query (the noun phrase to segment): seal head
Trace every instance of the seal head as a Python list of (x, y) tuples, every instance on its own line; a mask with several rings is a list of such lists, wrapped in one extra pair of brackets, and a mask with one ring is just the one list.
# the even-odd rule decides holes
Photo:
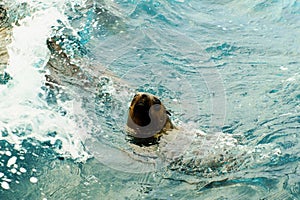
[(165, 107), (157, 97), (151, 94), (145, 93), (140, 92), (135, 95), (133, 99), (129, 108), (129, 112), (128, 117), (127, 124), (129, 135), (132, 136), (134, 143), (145, 145), (150, 145), (155, 143), (159, 140), (160, 136), (168, 130), (174, 129), (169, 117), (170, 113), (166, 109)]

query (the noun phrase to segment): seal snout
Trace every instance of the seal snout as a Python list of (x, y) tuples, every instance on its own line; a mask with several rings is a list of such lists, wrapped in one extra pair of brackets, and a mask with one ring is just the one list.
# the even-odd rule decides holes
[(148, 95), (144, 94), (142, 94), (137, 103), (138, 106), (145, 106), (150, 104), (150, 97)]
[(134, 110), (137, 111), (135, 110), (139, 111), (139, 110), (143, 111), (145, 110), (146, 112), (147, 108), (149, 111), (150, 105), (150, 101), (148, 97), (143, 95), (143, 97), (142, 95), (139, 99), (138, 97), (137, 100), (135, 104), (133, 106)]

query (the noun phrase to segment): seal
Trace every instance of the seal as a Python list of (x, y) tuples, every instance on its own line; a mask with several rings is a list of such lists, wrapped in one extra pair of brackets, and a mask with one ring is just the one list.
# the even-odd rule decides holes
[(170, 114), (165, 107), (161, 102), (158, 97), (148, 93), (139, 92), (134, 96), (130, 106), (128, 115), (127, 124), (127, 130), (129, 135), (132, 139), (132, 142), (138, 145), (142, 145), (147, 146), (157, 143), (162, 135), (175, 128), (171, 121), (169, 117)]

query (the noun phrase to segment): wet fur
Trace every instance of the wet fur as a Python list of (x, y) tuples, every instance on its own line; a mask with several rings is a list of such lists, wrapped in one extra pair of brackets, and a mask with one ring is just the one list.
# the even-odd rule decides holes
[(149, 145), (154, 144), (158, 142), (160, 137), (169, 130), (173, 129), (174, 127), (169, 117), (170, 113), (166, 109), (165, 107), (157, 97), (151, 94), (145, 93), (137, 93), (134, 97), (129, 108), (128, 118), (127, 122), (127, 126), (129, 129), (129, 134), (132, 138), (134, 143), (141, 145)]

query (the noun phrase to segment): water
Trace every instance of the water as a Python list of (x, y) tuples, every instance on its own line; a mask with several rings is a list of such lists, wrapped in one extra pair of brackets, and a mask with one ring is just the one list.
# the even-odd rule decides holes
[[(12, 41), (7, 47), (10, 58), (6, 71), (12, 78), (5, 84), (0, 85), (1, 111), (0, 120), (1, 134), (0, 165), (1, 199), (243, 199), (300, 199), (299, 144), (298, 135), (300, 115), (299, 61), (300, 5), (298, 1), (194, 1), (54, 1), (2, 2), (8, 9), (9, 16), (13, 24)], [(159, 96), (171, 113), (171, 119), (179, 129), (161, 139), (159, 147), (141, 148), (130, 144), (126, 138), (125, 127), (129, 103), (135, 91), (145, 91)], [(45, 74), (52, 72), (47, 64), (51, 53), (47, 48), (46, 39), (53, 36), (63, 39), (62, 47), (80, 68), (79, 75), (60, 70), (56, 77), (63, 86), (56, 91), (45, 87)]]

